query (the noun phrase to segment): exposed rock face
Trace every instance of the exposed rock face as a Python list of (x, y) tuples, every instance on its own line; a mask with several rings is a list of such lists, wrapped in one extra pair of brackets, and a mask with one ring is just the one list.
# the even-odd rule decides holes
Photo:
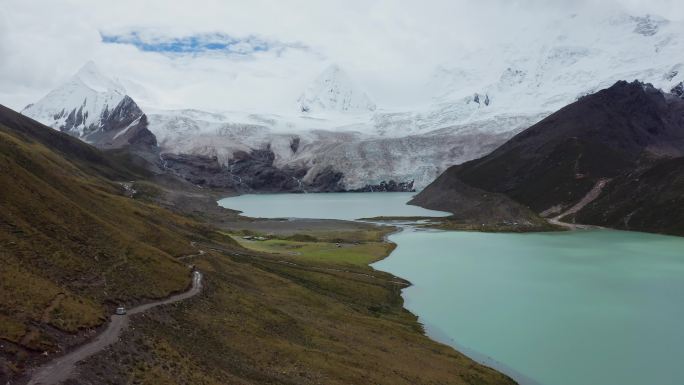
[[(664, 93), (647, 84), (621, 81), (609, 88), (583, 98), (564, 108), (514, 137), (489, 155), (451, 168), (418, 195), (413, 203), (459, 214), (478, 215), (478, 210), (473, 214), (471, 208), (477, 207), (482, 197), (494, 193), (530, 208), (537, 213), (565, 210), (578, 202), (601, 180), (611, 180), (598, 198), (577, 212), (574, 217), (586, 223), (651, 231), (684, 233), (679, 221), (684, 214), (678, 189), (684, 179), (684, 168), (681, 161), (684, 157), (684, 100)], [(487, 205), (480, 205), (483, 213), (490, 209)], [(499, 202), (495, 204), (510, 206), (510, 202)], [(481, 196), (472, 193), (473, 189), (481, 191)], [(661, 213), (658, 219), (651, 212)], [(650, 207), (650, 213), (643, 207)]]
[(103, 111), (100, 121), (101, 126), (100, 128), (104, 131), (117, 131), (125, 128), (129, 126), (137, 119), (143, 115), (143, 111), (138, 106), (129, 96), (125, 96), (110, 112), (108, 108)]
[(367, 185), (361, 188), (352, 190), (350, 191), (359, 192), (414, 192), (414, 181), (404, 182), (397, 182), (393, 180), (388, 181), (390, 182), (383, 181), (379, 184), (373, 185)]
[(148, 121), (146, 117), (132, 99), (126, 96), (110, 114), (107, 110), (106, 118), (102, 119), (103, 124), (101, 128), (94, 131), (84, 137), (84, 140), (102, 149), (113, 149), (132, 146), (138, 149), (145, 148), (157, 148), (157, 139), (148, 128)]
[(168, 170), (196, 185), (219, 189), (226, 189), (241, 192), (357, 192), (405, 192), (414, 191), (413, 182), (384, 181), (376, 185), (367, 185), (362, 188), (347, 190), (343, 185), (344, 173), (336, 170), (330, 166), (320, 169), (312, 176), (306, 177), (311, 170), (305, 167), (288, 166), (279, 168), (274, 165), (275, 155), (272, 150), (268, 149), (237, 152), (227, 165), (221, 163), (216, 156), (209, 156), (167, 153), (161, 155), (162, 167)]
[(684, 82), (680, 82), (672, 88), (670, 92), (674, 95), (684, 99)]
[(341, 181), (344, 174), (335, 171), (331, 168), (325, 169), (308, 182), (304, 182), (303, 177), (307, 174), (307, 169), (291, 167), (285, 168), (278, 168), (273, 165), (274, 153), (267, 149), (237, 153), (227, 166), (220, 164), (216, 156), (162, 154), (161, 157), (164, 168), (173, 172), (196, 185), (219, 189), (226, 189), (241, 192), (327, 192), (344, 191)]

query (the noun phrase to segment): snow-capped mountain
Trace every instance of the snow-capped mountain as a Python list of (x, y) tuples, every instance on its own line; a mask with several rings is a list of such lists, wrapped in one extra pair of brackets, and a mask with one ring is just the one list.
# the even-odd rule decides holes
[[(642, 80), (666, 91), (683, 89), (684, 73), (684, 25), (653, 16), (636, 17), (625, 15), (594, 19), (590, 16), (571, 15), (559, 20), (548, 20), (526, 36), (512, 35), (510, 39), (485, 51), (465, 52), (454, 63), (437, 68), (428, 87), (433, 96), (431, 101), (409, 110), (370, 109), (366, 97), (354, 98), (361, 94), (339, 67), (333, 66), (322, 73), (299, 99), (302, 110), (308, 112), (296, 116), (226, 113), (214, 115), (212, 122), (177, 112), (164, 112), (151, 118), (151, 128), (160, 138), (191, 126), (193, 133), (186, 132), (180, 140), (164, 140), (161, 145), (166, 151), (215, 155), (224, 164), (229, 165), (235, 151), (267, 150), (274, 153), (274, 164), (281, 168), (298, 167), (307, 170), (304, 180), (311, 180), (322, 170), (332, 167), (344, 173), (343, 184), (350, 189), (393, 179), (397, 181), (414, 181), (415, 188), (422, 188), (447, 167), (484, 155), (507, 139), (582, 96), (610, 86), (619, 80)], [(354, 114), (333, 114), (346, 109), (339, 106), (356, 106)], [(297, 151), (290, 150), (289, 143), (297, 139)], [(236, 134), (238, 126), (245, 130)]]
[(147, 119), (133, 99), (126, 95), (126, 91), (120, 83), (103, 75), (92, 61), (87, 63), (70, 79), (37, 102), (26, 107), (21, 113), (48, 126), (70, 134), (99, 147), (108, 148), (116, 148), (131, 144), (132, 140), (156, 145), (156, 141), (147, 130)]
[(620, 80), (639, 80), (651, 83), (658, 88), (668, 91), (684, 80), (684, 23), (671, 21), (652, 15), (638, 17), (622, 14), (616, 16), (572, 15), (559, 19), (540, 21), (539, 26), (519, 35), (513, 30), (510, 37), (497, 46), (465, 52), (450, 63), (437, 69), (430, 84), (436, 105), (461, 104), (470, 100), (478, 109), (465, 110), (461, 119), (468, 119), (470, 115), (476, 115), (478, 120), (484, 116), (555, 111), (580, 97), (610, 86)]
[[(413, 108), (398, 110), (377, 108), (367, 95), (336, 65), (329, 67), (306, 88), (290, 113), (229, 111), (167, 110), (145, 106), (150, 130), (157, 137), (162, 153), (191, 157), (199, 156), (217, 163), (213, 169), (227, 174), (218, 186), (259, 189), (269, 181), (260, 180), (258, 185), (249, 186), (247, 172), (276, 175), (278, 180), (296, 180), (295, 185), (354, 189), (377, 185), (391, 180), (413, 184), (419, 190), (449, 166), (485, 155), (512, 136), (580, 97), (610, 86), (619, 80), (638, 80), (652, 84), (658, 88), (684, 95), (684, 24), (652, 16), (636, 17), (622, 15), (605, 19), (587, 20), (587, 16), (569, 16), (560, 20), (549, 20), (524, 36), (517, 36), (512, 30), (510, 39), (485, 50), (464, 52), (455, 62), (438, 67), (428, 87), (434, 97)], [(115, 82), (107, 81), (88, 65), (71, 80), (24, 112), (59, 129), (72, 132), (87, 140), (93, 139), (92, 130), (105, 129), (107, 118), (125, 98), (125, 91)], [(201, 174), (206, 167), (202, 166), (196, 172)]]
[(367, 94), (359, 89), (339, 66), (335, 65), (331, 65), (320, 74), (308, 87), (298, 99), (299, 110), (303, 113), (314, 114), (325, 112), (354, 113), (366, 113), (374, 111), (376, 107), (375, 103), (369, 98)]

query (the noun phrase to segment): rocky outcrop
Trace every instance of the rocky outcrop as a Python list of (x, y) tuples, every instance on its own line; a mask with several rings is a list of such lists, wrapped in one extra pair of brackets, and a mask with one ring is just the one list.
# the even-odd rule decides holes
[(304, 167), (288, 166), (281, 168), (274, 166), (275, 154), (269, 149), (262, 149), (249, 152), (236, 152), (231, 160), (226, 164), (222, 164), (216, 156), (209, 156), (165, 153), (160, 156), (163, 168), (196, 185), (210, 188), (235, 191), (244, 193), (307, 192), (408, 192), (415, 191), (412, 181), (406, 182), (386, 181), (373, 185), (367, 185), (362, 188), (354, 189), (345, 189), (343, 182), (344, 173), (336, 170), (330, 166), (315, 171), (313, 175), (306, 175), (314, 171)]
[(252, 192), (337, 192), (344, 191), (342, 183), (343, 173), (327, 168), (319, 172), (307, 182), (302, 181), (309, 170), (305, 168), (292, 167), (278, 168), (274, 166), (274, 153), (269, 149), (248, 152), (237, 152), (227, 165), (222, 165), (216, 156), (207, 156), (183, 154), (162, 154), (161, 159), (163, 168), (170, 171), (196, 185), (205, 187), (235, 191), (247, 193)]
[(139, 107), (129, 96), (125, 96), (111, 111), (107, 108), (103, 111), (100, 121), (100, 129), (104, 131), (117, 131), (126, 128), (132, 124), (143, 115), (143, 111)]
[(415, 192), (414, 181), (402, 182), (397, 182), (393, 180), (389, 181), (383, 181), (378, 184), (372, 185), (367, 185), (361, 188), (357, 189), (349, 190), (355, 192)]
[(346, 189), (343, 182), (344, 173), (336, 170), (330, 166), (315, 170), (291, 165), (281, 168), (274, 166), (275, 153), (269, 148), (247, 152), (241, 151), (235, 153), (232, 159), (222, 165), (216, 156), (209, 156), (165, 153), (161, 155), (163, 167), (168, 170), (196, 185), (219, 189), (224, 189), (247, 193), (252, 192), (410, 192), (415, 191), (413, 181), (404, 182), (388, 181), (383, 181), (378, 184), (370, 184), (358, 189)]
[(107, 108), (103, 111), (97, 127), (91, 126), (82, 139), (102, 149), (116, 149), (126, 147), (136, 147), (136, 149), (151, 148), (157, 147), (157, 141), (155, 136), (148, 128), (148, 121), (146, 116), (131, 97), (125, 96), (111, 111)]
[[(68, 113), (63, 109), (59, 114), (54, 115), (55, 121), (65, 116), (66, 118), (64, 124), (59, 127), (60, 131), (68, 133), (74, 135), (74, 133), (78, 134), (76, 127), (80, 126), (84, 124), (88, 117), (88, 112), (83, 113), (83, 106), (81, 106), (77, 109), (70, 110), (72, 111)], [(97, 128), (92, 124), (85, 128), (83, 132), (91, 132)]]
[(670, 92), (672, 94), (680, 98), (684, 99), (684, 82), (680, 82), (672, 88)]

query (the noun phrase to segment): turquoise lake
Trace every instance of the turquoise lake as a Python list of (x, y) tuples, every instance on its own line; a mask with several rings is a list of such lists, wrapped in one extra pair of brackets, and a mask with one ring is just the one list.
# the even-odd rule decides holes
[[(418, 315), (430, 336), (510, 375), (522, 383), (551, 385), (684, 385), (684, 238), (608, 230), (595, 230), (553, 233), (505, 234), (416, 230), (408, 228), (389, 238), (399, 246), (389, 257), (374, 264), (374, 268), (408, 279), (413, 285), (403, 291), (407, 309)], [(220, 201), (222, 205), (243, 211), (250, 216), (348, 219), (381, 215), (431, 215), (426, 213), (407, 214), (405, 204), (412, 194), (390, 193), (357, 193), (351, 194), (334, 194), (334, 199), (321, 197), (329, 194), (247, 195)], [(361, 214), (354, 210), (369, 207), (376, 211), (380, 204), (382, 213)]]
[(222, 199), (218, 202), (221, 206), (242, 211), (246, 216), (264, 218), (314, 218), (350, 220), (382, 216), (444, 216), (450, 214), (426, 209), (405, 204), (415, 193), (311, 193), (309, 194), (264, 194), (244, 195)]

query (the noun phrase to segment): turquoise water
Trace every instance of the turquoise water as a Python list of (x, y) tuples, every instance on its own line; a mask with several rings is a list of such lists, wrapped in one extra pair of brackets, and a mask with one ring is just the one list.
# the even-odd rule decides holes
[(308, 194), (265, 194), (247, 195), (225, 198), (217, 202), (222, 206), (243, 211), (245, 215), (252, 217), (267, 218), (317, 218), (350, 220), (382, 216), (444, 216), (449, 214), (437, 211), (428, 210), (415, 206), (405, 204), (415, 193), (330, 193)]
[[(600, 230), (556, 233), (508, 234), (426, 231), (408, 229), (390, 237), (398, 246), (391, 256), (375, 264), (376, 269), (387, 271), (414, 283), (403, 292), (407, 308), (416, 314), (426, 326), (429, 335), (503, 371), (521, 381), (548, 385), (684, 385), (684, 238), (661, 236), (641, 233)], [(271, 205), (280, 207), (278, 216), (295, 217), (300, 211), (318, 218), (342, 218), (392, 214), (386, 212), (394, 201), (383, 196), (391, 194), (345, 194), (336, 198), (336, 205), (329, 210), (315, 202), (318, 211), (312, 213), (310, 205), (318, 196), (309, 194), (293, 200), (290, 195), (241, 197), (241, 203), (257, 199), (260, 212), (267, 213)], [(347, 198), (357, 207), (383, 205), (383, 214), (350, 214), (339, 208)], [(396, 215), (402, 215), (403, 205), (398, 205)], [(250, 205), (231, 205), (232, 208), (242, 209)]]
[(414, 284), (403, 292), (407, 307), (426, 323), (429, 334), (439, 340), (478, 352), (539, 383), (547, 385), (572, 385), (595, 384), (607, 385), (652, 384), (672, 385), (684, 383), (684, 239), (639, 233), (612, 231), (592, 231), (545, 234), (504, 234), (408, 231), (390, 237), (399, 246), (388, 259), (376, 263), (374, 267), (408, 279)]

